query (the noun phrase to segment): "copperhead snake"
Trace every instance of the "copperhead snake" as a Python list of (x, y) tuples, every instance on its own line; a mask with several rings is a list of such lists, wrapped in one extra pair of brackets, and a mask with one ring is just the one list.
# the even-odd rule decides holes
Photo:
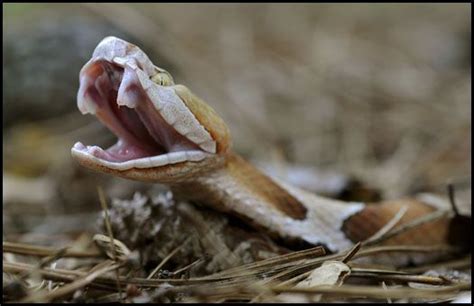
[[(118, 137), (118, 143), (105, 150), (97, 146), (86, 146), (78, 141), (71, 150), (73, 157), (85, 167), (128, 179), (165, 184), (169, 186), (176, 196), (238, 217), (255, 228), (283, 241), (302, 241), (311, 245), (323, 245), (330, 251), (334, 252), (349, 248), (356, 242), (365, 240), (382, 228), (406, 205), (407, 209), (399, 225), (436, 210), (436, 206), (411, 198), (372, 204), (343, 202), (318, 196), (267, 176), (237, 154), (232, 151), (230, 133), (225, 123), (209, 105), (184, 86), (175, 84), (171, 75), (165, 70), (154, 65), (145, 53), (135, 45), (115, 37), (107, 37), (98, 44), (91, 58), (80, 71), (80, 86), (77, 97), (78, 108), (83, 114), (92, 113)], [(384, 244), (429, 245), (452, 243), (459, 240), (459, 231), (453, 231), (453, 216), (446, 217), (427, 223), (387, 240)]]

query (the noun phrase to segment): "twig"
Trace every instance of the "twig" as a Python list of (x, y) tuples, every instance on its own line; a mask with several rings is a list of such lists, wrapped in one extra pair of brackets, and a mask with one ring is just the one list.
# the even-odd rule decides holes
[[(388, 290), (388, 289), (384, 281), (382, 281), (382, 287), (385, 291)], [(392, 301), (388, 296), (387, 299), (387, 303), (392, 303)]]
[(367, 245), (373, 242), (374, 241), (381, 241), (382, 237), (387, 234), (390, 230), (392, 230), (395, 225), (400, 221), (407, 211), (408, 207), (405, 205), (406, 206), (402, 206), (395, 216), (373, 235), (362, 242), (362, 245)]
[[(101, 205), (104, 212), (105, 218), (105, 223), (107, 230), (109, 236), (112, 242), (115, 241), (108, 213), (107, 203), (105, 197), (104, 193), (101, 187), (99, 185), (97, 188)], [(119, 299), (122, 300), (122, 292), (119, 277), (119, 272), (120, 271), (116, 270), (116, 277), (117, 287), (119, 294)], [(113, 243), (110, 243), (110, 247), (114, 262), (115, 261), (117, 261), (117, 257), (115, 247)]]
[(309, 276), (313, 271), (312, 269), (301, 274), (287, 280), (280, 283), (279, 285), (283, 286), (287, 286), (287, 285), (295, 283)]
[(308, 272), (312, 272), (312, 270), (308, 271), (305, 270), (310, 269), (312, 269), (304, 266), (303, 267), (296, 265), (295, 266), (284, 269), (283, 268), (281, 272), (275, 274), (268, 278), (263, 280), (261, 283), (264, 284), (268, 284), (273, 283), (277, 280), (280, 280), (288, 277), (293, 278), (295, 278), (295, 274), (302, 270), (306, 273)]
[(92, 251), (89, 252), (85, 251), (79, 251), (71, 250), (67, 247), (61, 249), (57, 249), (49, 247), (39, 246), (20, 243), (11, 242), (3, 241), (3, 252), (6, 252), (18, 254), (36, 256), (53, 256), (58, 253), (59, 250), (66, 249), (62, 257), (74, 257), (81, 258), (92, 257), (96, 257), (100, 256), (100, 253)]
[(335, 294), (343, 296), (357, 296), (369, 298), (377, 298), (384, 299), (388, 297), (393, 298), (427, 298), (452, 297), (452, 295), (462, 290), (468, 290), (471, 288), (471, 284), (467, 283), (461, 283), (453, 286), (447, 286), (443, 288), (429, 289), (398, 288), (386, 289), (368, 286), (343, 285), (343, 286), (323, 286), (311, 288), (302, 288), (286, 287), (288, 288), (276, 287), (272, 288), (273, 292), (282, 293), (284, 292), (289, 293), (316, 294)]
[(341, 262), (346, 263), (351, 259), (353, 258), (356, 253), (360, 250), (362, 244), (363, 243), (359, 242), (358, 243), (354, 245), (351, 249), (341, 260)]
[(450, 201), (451, 207), (455, 215), (458, 216), (459, 214), (459, 212), (457, 206), (455, 202), (455, 191), (454, 186), (452, 183), (448, 183), (447, 187), (449, 199)]
[(190, 264), (171, 273), (172, 276), (175, 276), (183, 272), (200, 263), (204, 262), (204, 259), (200, 258)]
[(459, 269), (466, 268), (471, 266), (471, 255), (469, 255), (461, 259), (452, 260), (438, 263), (408, 268), (404, 268), (403, 271), (405, 271), (409, 273), (420, 273), (426, 271), (440, 268), (453, 269)]
[(403, 282), (412, 282), (423, 283), (433, 285), (444, 285), (452, 283), (449, 280), (438, 277), (422, 275), (399, 275), (381, 274), (353, 272), (349, 277), (356, 277), (373, 278), (377, 279), (394, 281)]
[(147, 279), (152, 279), (155, 274), (165, 265), (168, 260), (172, 258), (184, 245), (190, 241), (190, 238), (188, 238), (179, 246), (177, 247), (164, 258), (157, 266), (148, 276)]
[(358, 273), (356, 272), (365, 273), (385, 274), (399, 274), (401, 275), (408, 274), (408, 272), (395, 270), (379, 269), (369, 268), (355, 267), (349, 264), (350, 268), (351, 268), (351, 272)]
[(388, 245), (386, 246), (378, 246), (362, 250), (354, 256), (354, 260), (356, 258), (368, 256), (373, 255), (378, 253), (391, 252), (424, 252), (428, 253), (437, 252), (454, 252), (459, 250), (459, 248), (453, 246), (447, 245), (433, 245), (429, 246), (417, 245), (396, 245), (392, 246)]

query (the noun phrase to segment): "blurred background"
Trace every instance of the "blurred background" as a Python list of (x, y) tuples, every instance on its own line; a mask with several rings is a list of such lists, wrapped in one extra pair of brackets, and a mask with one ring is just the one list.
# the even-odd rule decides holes
[(446, 183), (451, 182), (456, 186), (456, 199), (459, 204), (470, 204), (471, 98), (471, 9), (467, 4), (4, 4), (3, 13), (3, 211), (4, 239), (30, 241), (61, 238), (58, 233), (78, 233), (94, 227), (99, 206), (96, 186), (102, 186), (109, 197), (129, 197), (136, 191), (146, 191), (155, 187), (91, 172), (80, 167), (70, 158), (70, 148), (77, 141), (104, 146), (115, 142), (114, 136), (91, 116), (81, 116), (76, 105), (79, 71), (101, 39), (109, 35), (117, 36), (140, 46), (155, 64), (171, 72), (176, 82), (184, 84), (206, 101), (225, 119), (232, 133), (235, 150), (268, 171), (310, 190), (329, 194), (338, 181), (356, 180), (386, 200), (423, 191), (446, 195)]

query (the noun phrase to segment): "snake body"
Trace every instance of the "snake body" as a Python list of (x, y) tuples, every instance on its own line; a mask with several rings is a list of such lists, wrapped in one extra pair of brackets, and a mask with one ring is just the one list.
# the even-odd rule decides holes
[[(91, 169), (134, 180), (160, 183), (168, 185), (176, 196), (238, 217), (255, 228), (284, 241), (301, 241), (311, 245), (324, 245), (329, 251), (336, 252), (350, 247), (355, 243), (367, 239), (376, 233), (400, 211), (406, 207), (406, 212), (397, 224), (403, 224), (436, 210), (436, 206), (414, 199), (399, 200), (373, 204), (343, 202), (318, 196), (267, 176), (237, 154), (232, 151), (230, 133), (225, 123), (212, 108), (183, 85), (176, 85), (168, 72), (154, 65), (143, 51), (134, 45), (115, 37), (106, 37), (96, 48), (91, 59), (80, 71), (80, 88), (78, 92), (78, 106), (82, 113), (94, 113), (119, 139), (116, 145), (104, 150), (96, 146), (87, 146), (77, 142), (72, 149), (72, 154), (79, 163)], [(453, 240), (452, 217), (447, 213), (446, 217), (424, 224), (384, 242), (390, 244), (432, 245), (449, 243)]]

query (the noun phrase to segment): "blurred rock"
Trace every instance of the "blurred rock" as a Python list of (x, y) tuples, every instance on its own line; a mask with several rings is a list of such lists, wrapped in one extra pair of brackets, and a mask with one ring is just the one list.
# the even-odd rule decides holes
[[(131, 39), (131, 37), (102, 20), (81, 14), (81, 10), (76, 10), (77, 14), (62, 14), (60, 9), (50, 12), (43, 10), (39, 12), (26, 12), (19, 16), (4, 29), (4, 64), (3, 68), (4, 80), (4, 92), (3, 96), (4, 104), (3, 128), (14, 124), (59, 116), (76, 110), (76, 96), (79, 83), (78, 76), (80, 69), (89, 58), (98, 42), (106, 36), (111, 35), (116, 35), (126, 39)], [(36, 22), (29, 22), (32, 18)]]

